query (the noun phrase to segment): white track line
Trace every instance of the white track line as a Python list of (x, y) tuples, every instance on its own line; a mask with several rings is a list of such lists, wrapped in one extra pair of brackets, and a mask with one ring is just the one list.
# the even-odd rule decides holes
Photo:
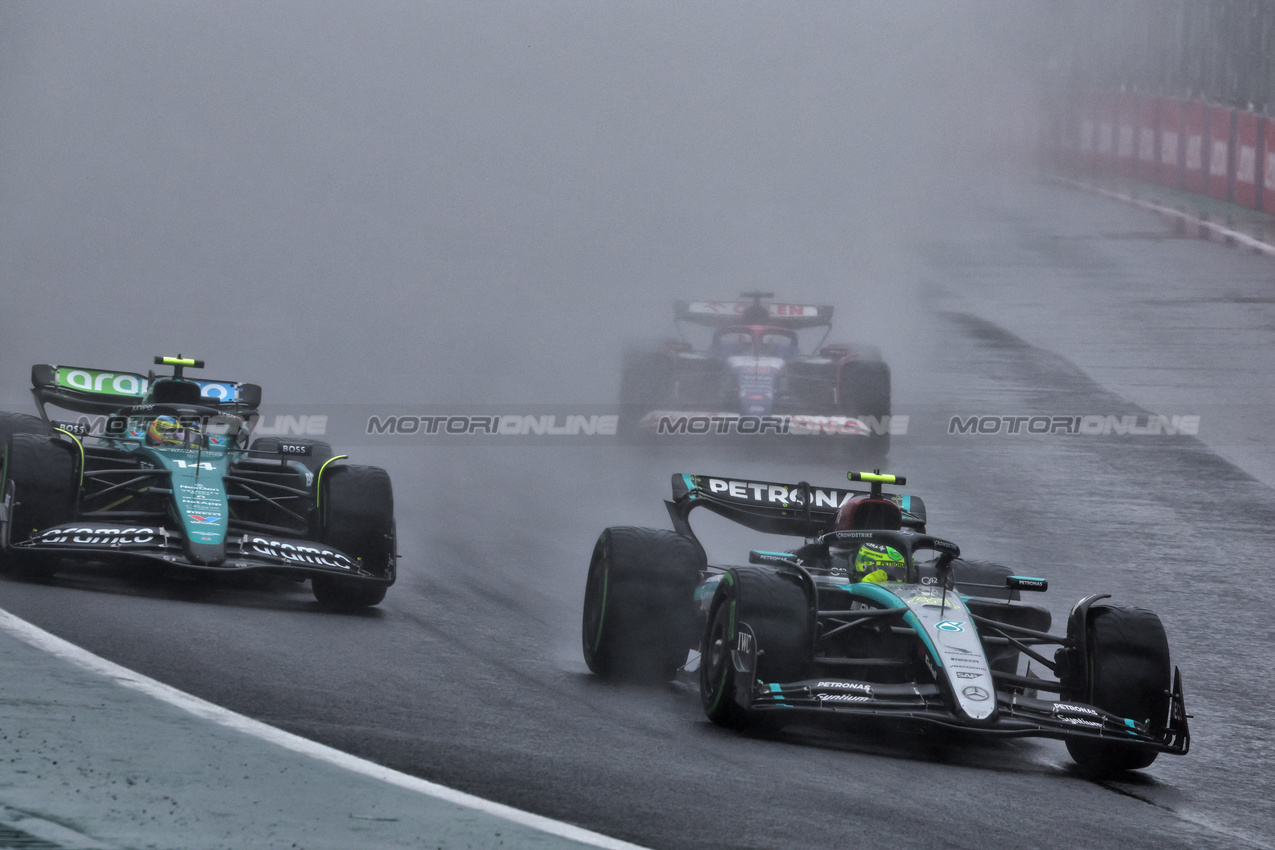
[(1101, 196), (1131, 204), (1167, 217), (1181, 221), (1211, 233), (1216, 237), (1216, 241), (1229, 241), (1239, 244), (1266, 255), (1275, 257), (1275, 246), (1239, 231), (1177, 209), (1138, 198), (1131, 195), (1111, 190), (1081, 181), (1058, 176), (1051, 176), (1055, 181), (1071, 187), (1091, 192)]
[(28, 644), (65, 660), (84, 670), (109, 678), (122, 685), (163, 701), (199, 717), (250, 735), (292, 751), (401, 788), (471, 809), (552, 835), (590, 846), (612, 850), (646, 850), (640, 846), (482, 798), (402, 773), (254, 720), (154, 680), (95, 655), (0, 609), (0, 629)]

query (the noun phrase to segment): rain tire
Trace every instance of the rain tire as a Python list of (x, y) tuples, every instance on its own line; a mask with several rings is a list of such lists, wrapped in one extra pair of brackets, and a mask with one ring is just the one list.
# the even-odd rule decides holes
[(593, 673), (606, 678), (635, 681), (666, 681), (672, 679), (684, 664), (696, 640), (697, 620), (694, 608), (694, 590), (705, 567), (705, 555), (695, 540), (668, 530), (632, 527), (614, 527), (605, 529), (594, 546), (587, 577), (582, 624), (582, 647), (586, 664)]
[(801, 576), (796, 572), (758, 567), (735, 567), (723, 577), (714, 596), (701, 645), (700, 688), (702, 705), (709, 720), (724, 727), (740, 729), (750, 728), (772, 731), (779, 726), (777, 714), (768, 713), (764, 723), (750, 711), (747, 698), (740, 699), (756, 683), (739, 681), (741, 674), (733, 663), (732, 650), (737, 649), (740, 631), (745, 627), (751, 632), (757, 651), (756, 679), (767, 684), (797, 681), (810, 677), (814, 665), (813, 634), (815, 613)]
[[(859, 418), (871, 417), (880, 425), (891, 413), (891, 376), (889, 366), (879, 359), (853, 360), (842, 365), (837, 378), (838, 413)], [(890, 433), (878, 434), (874, 432), (869, 437), (850, 441), (852, 453), (856, 453), (861, 460), (870, 461), (882, 459), (888, 454), (890, 443)]]
[[(3, 461), (3, 493), (12, 487), (13, 503), (8, 530), (9, 542), (16, 543), (26, 540), (47, 528), (73, 521), (76, 515), (78, 460), (73, 445), (57, 438), (34, 433), (12, 433), (5, 445)], [(6, 559), (8, 568), (21, 577), (44, 579), (53, 576), (60, 559), (50, 554), (18, 553)]]
[[(1170, 718), (1172, 669), (1167, 638), (1159, 617), (1151, 611), (1139, 608), (1096, 605), (1090, 609), (1085, 638), (1088, 644), (1089, 670), (1081, 672), (1083, 679), (1079, 687), (1064, 695), (1119, 716), (1145, 722), (1153, 734), (1162, 734)], [(1082, 769), (1091, 774), (1104, 775), (1147, 767), (1156, 759), (1157, 751), (1117, 743), (1090, 739), (1073, 739), (1066, 742), (1069, 753)]]
[(328, 468), (319, 483), (322, 524), (321, 541), (353, 558), (360, 569), (388, 581), (375, 583), (333, 575), (316, 575), (311, 578), (312, 591), (320, 605), (337, 610), (350, 610), (378, 605), (384, 598), (388, 587), (395, 579), (397, 554), (392, 485), (387, 471), (373, 466), (342, 465)]

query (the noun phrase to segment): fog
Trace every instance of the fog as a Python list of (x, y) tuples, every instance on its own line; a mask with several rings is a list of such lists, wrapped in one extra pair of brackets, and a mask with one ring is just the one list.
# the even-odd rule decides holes
[(1038, 13), (1005, 3), (154, 3), (60, 4), (6, 2), (0, 9), (0, 402), (23, 406), (31, 362), (145, 371), (154, 353), (205, 358), (208, 376), (261, 382), (267, 402), (614, 402), (623, 341), (668, 332), (675, 297), (726, 297), (759, 286), (792, 300), (826, 300), (838, 307), (838, 339), (864, 338), (892, 351), (905, 343), (890, 324), (915, 306), (907, 252), (928, 216), (960, 216), (960, 187), (980, 184), (1037, 71)]
[[(929, 504), (932, 528), (967, 553), (1050, 579), (1056, 625), (1079, 595), (1098, 592), (1164, 612), (1203, 747), (1125, 789), (1069, 782), (1058, 745), (998, 748), (1011, 770), (977, 772), (988, 825), (969, 817), (971, 762), (936, 754), (896, 761), (708, 734), (694, 700), (594, 687), (584, 673), (578, 626), (589, 556), (600, 529), (623, 523), (664, 526), (673, 471), (833, 486), (855, 460), (822, 451), (639, 446), (515, 443), (453, 452), (456, 443), (350, 441), (333, 429), (325, 435), (355, 463), (384, 465), (393, 477), (401, 568), (386, 602), (366, 617), (320, 616), (302, 587), (272, 595), (132, 586), (87, 566), (46, 584), (6, 581), (5, 610), (147, 675), (314, 739), (492, 799), (659, 846), (718, 846), (728, 834), (775, 846), (843, 841), (853, 803), (879, 787), (916, 786), (972, 845), (1014, 844), (1006, 835), (1076, 834), (1076, 810), (1094, 844), (1227, 846), (1269, 832), (1270, 789), (1260, 760), (1271, 731), (1259, 636), (1268, 617), (1249, 577), (1269, 535), (1270, 494), (1201, 443), (942, 435), (946, 414), (1177, 412), (1229, 419), (1239, 465), (1274, 476), (1263, 419), (1237, 404), (1268, 385), (1269, 266), (1239, 251), (1177, 238), (1141, 213), (1032, 181), (1024, 149), (1013, 144), (1056, 57), (1083, 67), (1086, 55), (1066, 49), (1066, 26), (1088, 26), (1094, 4), (1016, 0), (753, 2), (23, 2), (0, 0), (0, 408), (28, 410), (31, 363), (146, 371), (156, 353), (204, 358), (204, 377), (260, 382), (267, 404), (310, 409), (446, 405), (615, 405), (626, 343), (672, 332), (672, 301), (765, 289), (788, 301), (835, 305), (833, 340), (877, 344), (892, 369), (894, 415), (917, 414), (888, 461)], [(716, 561), (768, 543), (719, 517), (695, 518)], [(883, 796), (860, 844), (894, 844), (915, 803)], [(187, 836), (194, 807), (174, 796), (138, 809), (176, 811)], [(1201, 552), (1232, 568), (1201, 573)], [(1108, 45), (1136, 35), (1102, 31)]]

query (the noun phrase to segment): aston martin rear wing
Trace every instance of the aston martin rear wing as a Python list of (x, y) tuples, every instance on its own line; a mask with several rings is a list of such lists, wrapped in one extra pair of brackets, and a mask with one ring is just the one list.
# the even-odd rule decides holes
[[(760, 533), (812, 537), (832, 531), (837, 509), (848, 496), (869, 496), (871, 491), (812, 486), (806, 483), (790, 484), (677, 473), (672, 476), (673, 499), (665, 503), (676, 531), (694, 538), (687, 519), (692, 510), (701, 507)], [(883, 498), (893, 501), (903, 510), (903, 527), (925, 529), (926, 508), (919, 497), (902, 494), (885, 494)]]
[(829, 305), (811, 305), (780, 303), (761, 304), (748, 301), (675, 301), (675, 321), (684, 322), (717, 328), (746, 323), (745, 313), (758, 306), (767, 312), (765, 324), (795, 330), (814, 327), (831, 326), (833, 307)]
[[(156, 375), (44, 364), (36, 364), (31, 368), (32, 391), (42, 415), (47, 419), (45, 404), (84, 414), (107, 414), (142, 402), (147, 396)], [(241, 413), (257, 409), (260, 403), (261, 391), (258, 385), (229, 381), (184, 378), (200, 386), (201, 404), (224, 408), (229, 412)]]

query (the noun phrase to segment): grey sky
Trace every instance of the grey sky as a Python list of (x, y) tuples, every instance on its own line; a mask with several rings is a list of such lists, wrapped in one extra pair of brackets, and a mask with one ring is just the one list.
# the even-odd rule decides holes
[(674, 296), (727, 296), (759, 285), (793, 299), (831, 299), (843, 314), (839, 336), (889, 337), (878, 324), (907, 302), (906, 242), (925, 216), (951, 214), (948, 188), (968, 179), (971, 156), (1014, 110), (1033, 62), (1035, 14), (1006, 3), (95, 3), (5, 2), (0, 17), (0, 399), (21, 403), (31, 362), (144, 369), (152, 354), (181, 352), (208, 360), (210, 376), (263, 382), (267, 401), (613, 401), (622, 340), (666, 331)]

